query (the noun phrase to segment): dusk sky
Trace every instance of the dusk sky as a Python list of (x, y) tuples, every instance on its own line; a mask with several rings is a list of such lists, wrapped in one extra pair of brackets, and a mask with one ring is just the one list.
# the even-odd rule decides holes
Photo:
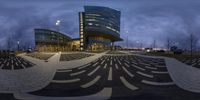
[[(55, 23), (57, 19), (61, 20), (60, 31), (74, 38), (79, 38), (79, 33), (78, 12), (84, 11), (83, 6), (88, 5), (98, 6), (102, 6), (109, 7), (121, 11), (121, 36), (125, 41), (127, 36), (126, 31), (128, 31), (129, 46), (138, 46), (137, 41), (143, 44), (144, 47), (149, 47), (155, 39), (158, 47), (166, 47), (167, 38), (169, 38), (172, 44), (182, 47), (188, 47), (189, 45), (187, 41), (192, 32), (197, 38), (200, 37), (200, 0), (31, 0), (8, 0), (4, 1), (0, 0), (0, 48), (5, 48), (7, 47), (9, 36), (12, 40), (11, 43), (13, 48), (17, 47), (16, 41), (19, 40), (22, 46), (34, 46), (34, 28), (48, 28), (56, 31)], [(124, 42), (118, 43), (123, 46)]]

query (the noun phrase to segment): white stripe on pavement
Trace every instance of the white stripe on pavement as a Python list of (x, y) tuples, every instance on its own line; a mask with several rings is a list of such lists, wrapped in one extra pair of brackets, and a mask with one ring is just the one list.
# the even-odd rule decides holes
[(73, 76), (81, 74), (85, 72), (87, 70), (83, 70), (75, 73), (71, 73), (70, 76)]
[(143, 83), (150, 85), (162, 86), (173, 85), (175, 84), (172, 82), (154, 82), (146, 80), (142, 80), (142, 84)]
[(105, 70), (107, 66), (107, 62), (104, 66), (104, 68)]
[(128, 71), (125, 67), (122, 67), (123, 69), (130, 77), (134, 77), (134, 75)]
[(112, 65), (112, 59), (110, 62), (110, 65)]
[(87, 88), (91, 86), (97, 82), (97, 81), (102, 77), (98, 75), (97, 77), (88, 83), (87, 83), (83, 85), (80, 86), (83, 88)]
[(122, 65), (120, 60), (118, 60), (118, 62), (121, 66)]
[(139, 88), (129, 83), (124, 77), (120, 76), (120, 79), (123, 84), (128, 88), (134, 91), (135, 90), (139, 89)]
[(125, 66), (129, 67), (131, 66), (126, 63), (125, 64), (124, 62)]
[(88, 74), (88, 76), (90, 76), (97, 71), (100, 67), (99, 65), (98, 67)]
[(141, 75), (146, 77), (153, 78), (153, 75), (150, 75), (139, 71), (135, 72)]
[(50, 82), (55, 83), (71, 83), (80, 81), (80, 79), (78, 77), (77, 79), (65, 80), (53, 80)]
[(164, 66), (160, 65), (155, 66), (158, 67), (162, 67), (160, 68), (165, 67), (167, 66), (162, 65)]
[(156, 70), (158, 68), (153, 67), (145, 66), (145, 68)]
[(116, 63), (115, 65), (116, 69), (119, 69), (118, 65)]
[(93, 65), (91, 66), (95, 66), (99, 63), (97, 62)]
[(110, 82), (112, 79), (112, 67), (110, 67), (108, 79)]
[(85, 65), (78, 68), (78, 69), (82, 69), (87, 67), (92, 63), (89, 63)]
[(151, 71), (152, 73), (159, 74), (168, 74), (168, 72), (164, 71), (166, 72), (162, 71), (164, 72), (158, 71)]
[(68, 70), (62, 69), (64, 70), (59, 69), (59, 70), (56, 71), (59, 72), (71, 72), (73, 70)]
[(145, 71), (146, 69), (140, 67), (133, 64), (132, 65), (132, 66), (140, 70)]
[(95, 94), (84, 96), (68, 97), (54, 97), (42, 96), (38, 96), (26, 93), (18, 92), (14, 93), (14, 97), (17, 99), (24, 100), (107, 100), (111, 98), (112, 92), (112, 88), (106, 88), (108, 87), (104, 88), (102, 88), (104, 89), (99, 92)]

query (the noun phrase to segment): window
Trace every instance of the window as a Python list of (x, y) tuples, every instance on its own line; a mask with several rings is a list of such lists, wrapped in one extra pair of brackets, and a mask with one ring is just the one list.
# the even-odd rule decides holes
[(88, 23), (88, 25), (93, 25), (93, 23)]
[(86, 21), (96, 21), (96, 19), (86, 19)]
[(94, 16), (101, 16), (98, 14), (87, 14), (85, 15)]

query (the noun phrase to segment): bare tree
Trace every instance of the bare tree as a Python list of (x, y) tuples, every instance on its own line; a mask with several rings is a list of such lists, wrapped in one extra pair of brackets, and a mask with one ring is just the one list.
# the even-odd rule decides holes
[(154, 40), (153, 43), (153, 47), (155, 50), (156, 46), (156, 40)]
[(167, 49), (169, 52), (170, 48), (170, 39), (168, 37), (167, 39), (166, 43), (167, 41), (166, 47), (167, 45)]
[(10, 50), (11, 48), (11, 43), (10, 34), (8, 34), (7, 39), (7, 50)]

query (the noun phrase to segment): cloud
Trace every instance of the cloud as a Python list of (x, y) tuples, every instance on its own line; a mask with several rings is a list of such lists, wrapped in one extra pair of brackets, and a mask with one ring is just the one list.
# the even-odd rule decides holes
[(173, 43), (179, 43), (179, 46), (183, 48), (187, 46), (183, 44), (189, 44), (186, 41), (190, 33), (194, 33), (197, 37), (200, 36), (200, 16), (199, 12), (200, 10), (199, 1), (178, 0), (174, 1), (170, 0), (123, 0), (124, 1), (118, 0), (101, 0), (103, 1), (95, 0), (67, 0), (69, 1), (63, 0), (58, 1), (52, 0), (39, 0), (29, 1), (23, 0), (13, 1), (8, 0), (4, 1), (1, 1), (0, 8), (1, 15), (0, 16), (0, 39), (1, 43), (0, 48), (7, 48), (7, 43), (8, 37), (12, 37), (12, 44), (13, 48), (16, 48), (16, 41), (20, 40), (21, 46), (25, 47), (34, 46), (34, 34), (33, 29), (38, 28), (48, 28), (56, 30), (55, 23), (58, 18), (62, 21), (60, 28), (60, 31), (74, 38), (78, 37), (79, 28), (78, 17), (78, 12), (83, 11), (83, 5), (92, 5), (105, 6), (116, 9), (121, 11), (121, 36), (125, 41), (127, 36), (126, 36), (125, 32), (128, 31), (129, 44), (132, 45), (138, 41), (140, 41), (145, 47), (149, 47), (156, 39), (158, 47), (165, 47), (167, 37), (170, 38)]

